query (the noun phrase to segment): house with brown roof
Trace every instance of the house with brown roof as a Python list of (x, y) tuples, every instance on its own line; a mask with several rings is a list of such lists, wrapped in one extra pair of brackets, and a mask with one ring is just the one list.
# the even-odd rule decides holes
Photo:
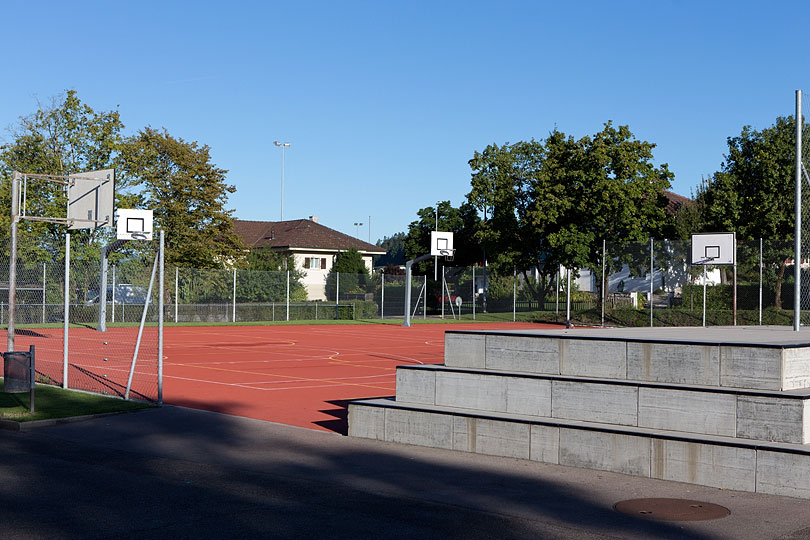
[(316, 216), (312, 216), (308, 219), (281, 221), (264, 221), (234, 220), (234, 230), (247, 246), (252, 249), (269, 246), (271, 250), (293, 257), (296, 267), (302, 270), (304, 274), (303, 283), (307, 290), (308, 299), (312, 300), (325, 299), (325, 284), (327, 275), (331, 269), (338, 253), (354, 248), (360, 253), (367, 268), (373, 270), (372, 256), (386, 254), (384, 249), (345, 234), (320, 224)]

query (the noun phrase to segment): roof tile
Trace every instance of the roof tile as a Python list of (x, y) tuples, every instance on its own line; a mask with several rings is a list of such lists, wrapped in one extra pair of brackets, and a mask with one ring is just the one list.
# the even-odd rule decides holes
[(274, 248), (303, 249), (323, 249), (339, 251), (355, 248), (359, 251), (384, 254), (387, 250), (342, 233), (311, 220), (303, 219), (283, 221), (250, 221), (236, 219), (234, 223), (234, 230), (250, 248), (260, 248), (268, 245)]

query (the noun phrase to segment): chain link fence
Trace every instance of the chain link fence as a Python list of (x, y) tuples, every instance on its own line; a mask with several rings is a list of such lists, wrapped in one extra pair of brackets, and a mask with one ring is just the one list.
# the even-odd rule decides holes
[[(688, 243), (655, 239), (648, 242), (606, 245), (597, 258), (601, 266), (570, 271), (563, 268), (543, 273), (518, 271), (503, 274), (486, 267), (441, 267), (438, 281), (427, 275), (412, 276), (411, 318), (480, 321), (531, 321), (613, 326), (790, 325), (793, 317), (794, 281), (792, 240), (737, 242), (737, 266), (691, 266)], [(18, 259), (15, 348), (22, 351), (32, 344), (37, 348), (37, 381), (122, 397), (131, 377), (131, 396), (150, 401), (159, 401), (158, 284), (150, 284), (158, 242), (138, 242), (138, 250), (120, 254), (107, 272), (105, 333), (100, 331), (100, 262), (97, 257), (77, 255), (74, 248), (69, 266), (56, 251), (46, 261), (27, 252)], [(403, 320), (405, 311), (405, 276), (398, 273), (330, 274), (324, 281), (321, 299), (307, 298), (308, 292), (294, 272), (176, 268), (165, 273), (164, 321), (210, 323), (382, 319)], [(6, 252), (6, 264), (0, 263), (0, 326), (8, 324), (8, 246), (0, 246), (0, 253)], [(138, 326), (142, 318), (146, 323), (141, 334)], [(802, 268), (803, 282), (809, 270)]]
[[(571, 284), (569, 289), (567, 268), (554, 269), (545, 273), (516, 271), (505, 275), (484, 267), (444, 267), (439, 281), (424, 277), (427, 294), (426, 316), (448, 319), (486, 321), (530, 321), (575, 324), (617, 326), (792, 325), (794, 290), (792, 240), (737, 241), (736, 265), (690, 265), (690, 243), (664, 239), (652, 241), (614, 245), (607, 243), (596, 258), (600, 261), (599, 267), (570, 270)], [(803, 280), (810, 270), (802, 269)]]
[[(30, 344), (36, 347), (36, 382), (122, 397), (126, 395), (129, 386), (129, 397), (155, 402), (160, 400), (158, 385), (159, 366), (157, 314), (158, 294), (157, 276), (149, 295), (149, 285), (158, 242), (140, 242), (138, 253), (117, 264), (117, 274), (107, 286), (108, 309), (106, 321), (123, 323), (99, 332), (101, 260), (92, 257), (88, 260), (77, 253), (75, 239), (71, 244), (71, 259), (66, 266), (64, 251), (46, 261), (23, 251), (18, 258), (15, 312), (15, 350), (27, 350)], [(7, 327), (9, 288), (9, 248), (5, 245), (0, 247), (6, 262), (0, 265), (0, 324)], [(152, 323), (140, 331), (139, 324), (149, 297), (146, 319)]]

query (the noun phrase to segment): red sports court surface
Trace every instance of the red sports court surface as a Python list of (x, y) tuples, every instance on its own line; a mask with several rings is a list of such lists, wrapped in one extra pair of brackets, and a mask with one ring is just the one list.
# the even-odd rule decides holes
[(409, 328), (392, 325), (219, 326), (213, 327), (165, 327), (164, 401), (168, 403), (315, 429), (345, 432), (346, 400), (395, 395), (395, 366), (410, 364), (435, 364), (443, 362), (445, 330), (546, 328), (559, 326), (520, 323), (488, 324), (437, 324), (415, 325)]

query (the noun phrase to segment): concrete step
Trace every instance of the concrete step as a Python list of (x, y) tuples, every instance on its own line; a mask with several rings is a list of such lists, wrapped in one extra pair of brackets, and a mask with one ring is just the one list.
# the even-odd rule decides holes
[(448, 331), (445, 335), (445, 365), (454, 367), (573, 376), (577, 376), (765, 390), (785, 390), (810, 388), (810, 339), (807, 332), (793, 332), (765, 327), (736, 327), (719, 333), (716, 328), (595, 329), (499, 331)]
[(754, 441), (724, 436), (694, 435), (678, 432), (584, 421), (565, 420), (507, 413), (489, 413), (454, 407), (406, 403), (383, 399), (350, 402), (349, 407), (349, 435), (400, 443), (524, 459), (562, 465), (608, 471), (735, 490), (810, 498), (810, 448), (803, 445)]
[(533, 417), (578, 420), (691, 433), (800, 444), (810, 444), (810, 390), (774, 391), (751, 390), (693, 385), (522, 373), (493, 370), (469, 369), (432, 365), (419, 366), (399, 366), (397, 370), (396, 401), (416, 404), (445, 406), (497, 413), (515, 413)]

